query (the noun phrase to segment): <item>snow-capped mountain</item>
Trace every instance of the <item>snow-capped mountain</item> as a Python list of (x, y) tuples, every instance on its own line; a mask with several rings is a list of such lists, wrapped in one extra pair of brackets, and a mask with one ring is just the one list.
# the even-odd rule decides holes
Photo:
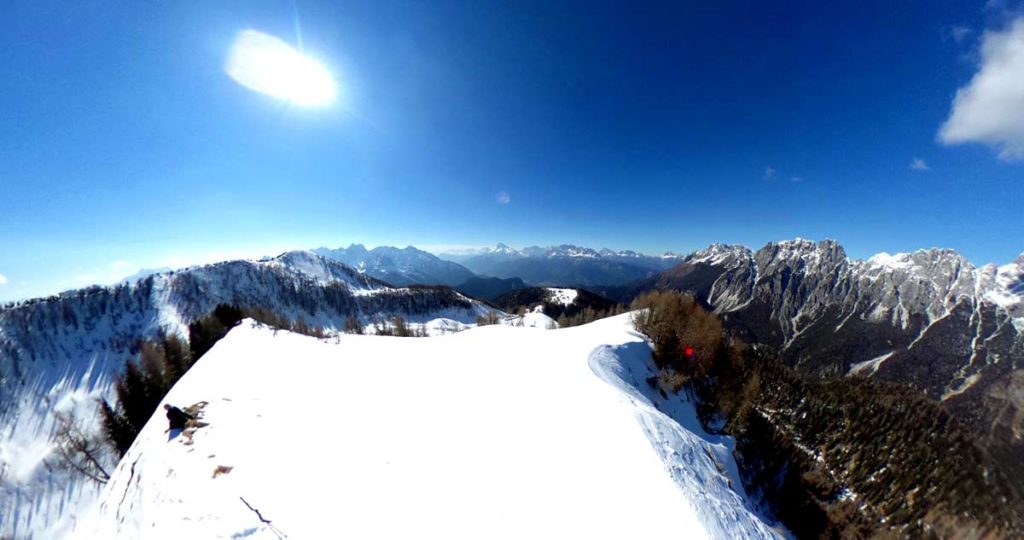
[(943, 404), (963, 422), (991, 441), (994, 455), (1024, 451), (1024, 256), (1005, 266), (976, 267), (953, 250), (933, 249), (891, 255), (883, 253), (865, 260), (851, 260), (839, 244), (829, 239), (818, 243), (800, 239), (769, 244), (755, 252), (743, 246), (714, 245), (685, 257), (683, 263), (643, 283), (638, 287), (690, 290), (722, 316), (728, 326), (748, 339), (777, 346), (790, 364), (801, 370), (823, 376), (869, 376), (913, 385)]
[(345, 334), (334, 343), (242, 324), (231, 331), (172, 388), (164, 402), (182, 406), (202, 404), (202, 426), (168, 442), (163, 413), (154, 415), (119, 465), (95, 509), (72, 533), (75, 538), (435, 538), (672, 538), (770, 539), (784, 537), (785, 531), (770, 526), (750, 507), (733, 456), (734, 440), (702, 431), (692, 404), (677, 396), (664, 397), (645, 381), (655, 370), (647, 343), (630, 327), (629, 314), (558, 332), (494, 325), (439, 339), (402, 340)]
[(339, 261), (363, 273), (396, 286), (402, 286), (415, 284), (456, 286), (474, 277), (474, 273), (461, 265), (454, 262), (443, 260), (432, 254), (410, 246), (403, 249), (389, 246), (380, 246), (368, 251), (362, 244), (352, 244), (347, 248), (329, 249), (324, 247), (313, 250), (317, 254)]
[(513, 258), (517, 258), (522, 256), (519, 251), (503, 243), (498, 243), (493, 247), (488, 246), (477, 248), (464, 248), (456, 250), (446, 251), (437, 254), (444, 259), (461, 263), (468, 259), (481, 256), (487, 256), (498, 259), (502, 257)]
[(669, 253), (662, 256), (648, 256), (632, 251), (614, 251), (607, 249), (598, 250), (566, 244), (546, 247), (531, 246), (518, 250), (502, 244), (493, 247), (456, 254), (440, 254), (446, 258), (457, 261), (478, 274), (506, 278), (519, 277), (528, 283), (540, 285), (565, 285), (574, 286), (619, 285), (643, 278), (682, 262), (682, 257)]
[(54, 466), (54, 412), (73, 411), (86, 429), (95, 426), (95, 399), (109, 397), (111, 379), (138, 350), (139, 339), (155, 337), (162, 332), (187, 336), (188, 324), (210, 312), (218, 304), (267, 307), (289, 318), (328, 328), (342, 328), (347, 317), (355, 317), (365, 324), (397, 314), (420, 323), (442, 318), (461, 324), (474, 324), (477, 317), (494, 310), (445, 287), (394, 288), (338, 262), (309, 252), (291, 252), (258, 261), (232, 261), (153, 275), (111, 287), (91, 287), (0, 309), (0, 442), (0, 537), (56, 536), (76, 518), (78, 508), (96, 497), (96, 486)]

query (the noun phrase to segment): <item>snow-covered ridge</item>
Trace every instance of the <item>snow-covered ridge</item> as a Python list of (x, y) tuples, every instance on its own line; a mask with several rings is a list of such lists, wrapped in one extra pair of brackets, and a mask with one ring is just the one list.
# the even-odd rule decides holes
[(257, 261), (230, 261), (152, 275), (133, 282), (110, 287), (90, 287), (0, 310), (0, 528), (0, 537), (50, 537), (76, 517), (78, 509), (95, 497), (95, 490), (70, 473), (53, 470), (55, 407), (74, 398), (76, 412), (83, 426), (95, 426), (95, 400), (111, 397), (111, 375), (120, 372), (138, 340), (167, 332), (187, 336), (187, 325), (220, 304), (267, 307), (291, 319), (340, 330), (349, 316), (367, 324), (399, 314), (411, 323), (442, 333), (474, 325), (478, 317), (496, 310), (444, 287), (393, 288), (337, 262), (306, 252), (290, 252)]
[(73, 531), (76, 538), (146, 537), (301, 538), (333, 537), (400, 538), (442, 535), (447, 538), (579, 537), (584, 538), (774, 538), (778, 535), (751, 510), (745, 496), (729, 486), (739, 486), (730, 439), (705, 434), (696, 423), (691, 404), (678, 398), (662, 399), (644, 382), (652, 369), (649, 348), (624, 315), (571, 329), (554, 331), (490, 326), (440, 338), (416, 339), (346, 336), (333, 343), (241, 325), (215, 346), (171, 391), (165, 401), (183, 406), (204, 402), (203, 426), (190, 435), (168, 442), (162, 414), (154, 415), (105, 488), (96, 510)]

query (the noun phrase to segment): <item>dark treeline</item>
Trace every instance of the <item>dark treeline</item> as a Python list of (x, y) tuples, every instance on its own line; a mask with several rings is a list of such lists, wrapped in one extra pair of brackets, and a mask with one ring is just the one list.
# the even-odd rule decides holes
[(251, 318), (262, 324), (319, 338), (328, 337), (323, 329), (309, 325), (301, 318), (293, 321), (268, 309), (259, 307), (243, 308), (223, 304), (217, 306), (210, 314), (189, 324), (189, 337), (187, 342), (176, 335), (164, 335), (152, 340), (143, 341), (135, 358), (126, 362), (124, 369), (115, 379), (114, 387), (117, 400), (113, 403), (101, 400), (100, 407), (105, 438), (123, 456), (172, 386), (186, 373), (191, 366), (245, 318)]

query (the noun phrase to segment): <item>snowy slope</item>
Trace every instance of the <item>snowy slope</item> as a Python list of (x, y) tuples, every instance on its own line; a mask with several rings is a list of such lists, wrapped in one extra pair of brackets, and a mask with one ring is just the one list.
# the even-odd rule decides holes
[[(653, 400), (644, 381), (652, 369), (648, 345), (631, 329), (626, 315), (579, 327), (554, 331), (494, 325), (436, 338), (397, 338), (345, 335), (334, 343), (242, 324), (221, 341), (171, 391), (166, 401), (184, 406), (206, 400), (204, 426), (196, 431), (189, 446), (181, 438), (167, 442), (166, 421), (159, 413), (149, 422), (105, 488), (97, 509), (72, 534), (77, 538), (411, 538), (415, 537), (474, 538), (771, 538), (777, 534), (749, 510), (744, 496), (729, 487), (739, 486), (729, 440), (709, 436), (698, 429), (688, 402)], [(245, 503), (273, 524), (265, 524)]]
[(61, 532), (99, 493), (95, 485), (59, 466), (53, 438), (56, 428), (54, 412), (74, 411), (77, 426), (89, 432), (96, 428), (96, 399), (113, 397), (110, 387), (113, 375), (120, 372), (138, 340), (166, 332), (187, 336), (187, 324), (211, 311), (219, 303), (270, 308), (289, 318), (328, 328), (341, 329), (347, 317), (355, 317), (365, 324), (399, 314), (411, 323), (428, 325), (439, 333), (473, 326), (477, 317), (495, 310), (450, 289), (433, 287), (393, 288), (342, 264), (307, 252), (297, 251), (258, 261), (230, 261), (148, 276), (140, 280), (111, 287), (91, 287), (0, 309), (0, 537), (60, 538)]

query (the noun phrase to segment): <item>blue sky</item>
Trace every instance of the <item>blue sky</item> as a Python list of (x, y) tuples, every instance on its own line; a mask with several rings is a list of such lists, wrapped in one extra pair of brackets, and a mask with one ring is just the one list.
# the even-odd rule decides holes
[[(686, 252), (718, 241), (752, 246), (793, 237), (838, 239), (853, 257), (936, 246), (955, 248), (977, 264), (1009, 261), (1024, 249), (1024, 105), (1019, 79), (1024, 55), (1013, 46), (1024, 34), (1019, 6), (1002, 2), (666, 2), (284, 2), (35, 2), (4, 2), (0, 38), (0, 180), (0, 299), (21, 298), (114, 279), (144, 267), (172, 266), (349, 242), (427, 246), (573, 243), (595, 247)], [(223, 72), (228, 49), (237, 32), (252, 28), (297, 45), (296, 11), (304, 52), (324, 62), (338, 83), (339, 101), (327, 108), (301, 108), (242, 87)]]

